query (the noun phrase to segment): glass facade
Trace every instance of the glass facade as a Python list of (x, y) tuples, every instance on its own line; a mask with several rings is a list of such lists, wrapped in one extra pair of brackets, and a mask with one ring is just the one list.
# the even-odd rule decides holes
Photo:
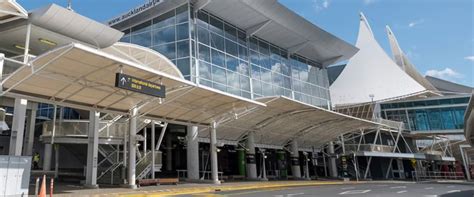
[(464, 116), (470, 96), (465, 97), (449, 98), (426, 100), (411, 101), (391, 103), (381, 104), (382, 113), (382, 117), (389, 120), (399, 121), (403, 122), (407, 125), (409, 125), (410, 130), (415, 131), (453, 130), (463, 129), (464, 125)]
[(179, 69), (187, 80), (191, 80), (192, 71), (191, 67), (190, 50), (191, 45), (190, 42), (190, 29), (188, 5), (183, 5), (152, 19), (124, 30), (123, 31), (125, 34), (121, 40), (121, 42), (127, 42), (151, 48), (161, 53), (173, 62)]
[(329, 88), (327, 71), (318, 63), (296, 54), (289, 54), (287, 50), (254, 36), (249, 37), (245, 31), (213, 15), (201, 10), (193, 14), (191, 5), (186, 4), (150, 20), (124, 30), (126, 35), (122, 38), (122, 42), (129, 42), (154, 49), (167, 57), (175, 63), (188, 80), (232, 94), (252, 99), (269, 96), (282, 95), (309, 104), (326, 108), (330, 107)]

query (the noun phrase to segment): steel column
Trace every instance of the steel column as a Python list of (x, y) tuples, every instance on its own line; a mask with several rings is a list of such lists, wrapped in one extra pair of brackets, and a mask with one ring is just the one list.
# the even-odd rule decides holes
[(11, 131), (10, 144), (9, 151), (9, 155), (16, 156), (21, 156), (22, 152), (23, 145), (23, 141), (25, 126), (25, 118), (26, 114), (27, 100), (23, 99), (20, 99), (16, 98), (14, 102), (14, 108), (13, 121)]
[(248, 133), (246, 143), (247, 154), (246, 155), (246, 163), (247, 179), (257, 179), (256, 159), (255, 154), (255, 143), (254, 134), (256, 134), (252, 131)]
[(136, 140), (137, 124), (138, 108), (136, 107), (132, 109), (131, 109), (130, 113), (129, 124), (129, 142), (128, 147), (129, 149), (128, 154), (129, 152), (128, 159), (128, 186), (133, 189), (137, 188), (135, 181), (136, 181)]
[(90, 111), (89, 114), (88, 140), (87, 151), (87, 162), (86, 175), (86, 179), (85, 186), (94, 188), (98, 187), (97, 182), (97, 177), (98, 155), (98, 150), (99, 136), (98, 132), (99, 130), (100, 112), (94, 111)]
[(331, 140), (331, 142), (329, 142), (328, 149), (330, 155), (329, 160), (330, 177), (335, 178), (337, 178), (338, 175), (336, 163), (336, 158), (334, 158), (335, 151), (334, 148), (334, 144)]
[(28, 127), (28, 135), (25, 145), (26, 143), (26, 147), (23, 154), (27, 156), (32, 156), (33, 154), (33, 146), (34, 140), (35, 128), (37, 111), (34, 106), (33, 108), (28, 115), (28, 121), (27, 119)]
[(52, 149), (52, 144), (44, 144), (44, 148), (43, 161), (43, 171), (50, 171), (51, 169), (51, 165)]
[(301, 170), (299, 160), (299, 154), (297, 141), (292, 141), (290, 147), (291, 145), (291, 150), (290, 148), (291, 154), (291, 168), (293, 176), (293, 177), (297, 178), (301, 178)]
[(151, 144), (152, 164), (151, 173), (152, 171), (151, 178), (154, 179), (155, 179), (155, 159), (156, 161), (155, 156), (155, 130), (156, 124), (155, 126), (155, 121), (151, 121)]
[(217, 146), (217, 141), (216, 130), (217, 124), (218, 123), (214, 122), (211, 124), (210, 135), (210, 147), (211, 167), (211, 174), (212, 180), (214, 184), (220, 184), (220, 182), (218, 178), (218, 162), (217, 151), (218, 153)]
[(188, 126), (187, 129), (187, 134), (186, 138), (187, 142), (187, 179), (192, 180), (199, 180), (199, 152), (198, 131), (198, 127), (196, 126)]

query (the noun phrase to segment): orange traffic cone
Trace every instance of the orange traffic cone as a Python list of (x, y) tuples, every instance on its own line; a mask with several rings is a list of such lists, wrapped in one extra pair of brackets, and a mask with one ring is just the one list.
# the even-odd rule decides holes
[(46, 197), (46, 177), (44, 174), (40, 190), (38, 197)]

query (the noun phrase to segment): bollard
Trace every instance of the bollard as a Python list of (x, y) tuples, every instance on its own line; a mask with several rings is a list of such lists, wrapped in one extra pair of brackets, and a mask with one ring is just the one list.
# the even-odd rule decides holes
[(38, 196), (39, 185), (40, 179), (41, 178), (37, 177), (35, 185), (35, 196)]
[(53, 193), (54, 183), (54, 178), (51, 178), (50, 185), (50, 197), (53, 197)]

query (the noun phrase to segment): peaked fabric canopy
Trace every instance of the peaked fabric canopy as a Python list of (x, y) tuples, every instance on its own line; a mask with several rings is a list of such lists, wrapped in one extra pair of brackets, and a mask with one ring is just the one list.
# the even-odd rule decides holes
[(8, 22), (20, 18), (24, 18), (24, 19), (28, 18), (28, 14), (26, 10), (22, 7), (14, 0), (0, 0), (0, 24)]
[[(234, 119), (230, 119), (219, 124), (217, 131), (217, 138), (221, 140), (235, 141), (239, 141), (243, 139), (247, 133), (251, 131), (255, 132), (255, 143), (280, 146), (285, 146), (289, 142), (293, 140), (297, 140), (299, 148), (308, 148), (321, 146), (343, 134), (361, 129), (373, 128), (382, 125), (377, 123), (353, 117), (310, 105), (285, 97), (264, 97), (256, 100), (266, 104), (266, 107), (256, 107), (240, 114), (236, 114)], [(201, 131), (199, 135), (206, 138), (209, 136), (209, 132)]]
[(351, 58), (343, 71), (330, 87), (331, 98), (333, 103), (337, 105), (359, 103), (381, 100), (408, 95), (412, 95), (426, 90), (427, 89), (403, 71), (385, 52), (375, 39), (375, 38), (365, 16), (361, 12), (360, 21), (359, 33), (356, 45), (360, 50), (355, 56)]
[[(255, 101), (235, 96), (206, 87), (199, 86), (182, 78), (180, 72), (169, 67), (175, 66), (169, 60), (158, 54), (132, 45), (119, 44), (109, 49), (100, 50), (80, 44), (75, 43), (60, 47), (39, 56), (4, 79), (2, 83), (5, 93), (15, 94), (22, 98), (36, 101), (56, 104), (66, 106), (119, 114), (124, 114), (134, 107), (139, 107), (141, 116), (167, 121), (203, 125), (207, 125), (236, 111), (252, 107), (265, 105)], [(122, 72), (137, 78), (161, 84), (166, 87), (166, 98), (162, 99), (131, 91), (115, 88), (115, 76), (117, 72)], [(151, 61), (145, 61), (147, 56)]]
[(389, 26), (386, 26), (387, 33), (392, 52), (395, 62), (409, 75), (420, 84), (425, 88), (428, 90), (437, 91), (437, 89), (426, 79), (417, 71), (415, 66), (411, 63), (405, 54), (402, 50), (394, 34), (390, 28)]

